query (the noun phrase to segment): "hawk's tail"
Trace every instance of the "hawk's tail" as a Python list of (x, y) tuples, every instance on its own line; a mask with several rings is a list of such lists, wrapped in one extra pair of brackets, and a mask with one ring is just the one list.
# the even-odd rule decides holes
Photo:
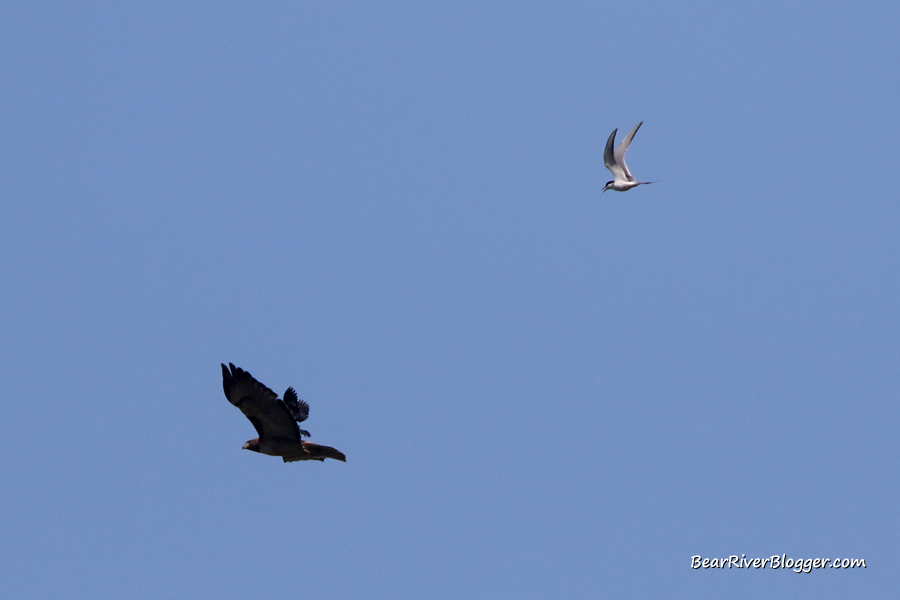
[(311, 442), (303, 441), (302, 444), (305, 450), (312, 455), (313, 459), (322, 460), (329, 458), (341, 461), (346, 463), (346, 456), (338, 450), (332, 447), (316, 444)]

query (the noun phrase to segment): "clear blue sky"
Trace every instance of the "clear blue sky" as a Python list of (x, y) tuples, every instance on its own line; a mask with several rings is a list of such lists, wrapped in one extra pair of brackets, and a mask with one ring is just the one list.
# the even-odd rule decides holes
[[(0, 595), (4, 598), (384, 598), (889, 598), (900, 588), (898, 442), (900, 375), (900, 118), (900, 6), (895, 2), (450, 3), (16, 2), (0, 7), (0, 373), (4, 382), (0, 482)], [(311, 405), (311, 439), (343, 450), (349, 462), (293, 463), (240, 450), (254, 428), (223, 396), (219, 363), (231, 361), (279, 392), (292, 384)], [(865, 558), (866, 570), (691, 570), (691, 556)], [(624, 132), (644, 120), (627, 156), (633, 174), (653, 185), (604, 195), (603, 145), (614, 127)]]

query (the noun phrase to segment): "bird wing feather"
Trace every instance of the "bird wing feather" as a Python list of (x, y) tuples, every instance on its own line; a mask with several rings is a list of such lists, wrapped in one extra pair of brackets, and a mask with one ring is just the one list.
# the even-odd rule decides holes
[(620, 166), (627, 181), (635, 181), (629, 170), (625, 161), (625, 155), (635, 134), (641, 126), (643, 122), (640, 122), (629, 132), (614, 153), (615, 162)]
[(608, 138), (604, 152), (604, 163), (606, 167), (613, 175), (615, 181), (625, 181), (627, 180), (625, 172), (617, 158), (617, 154), (614, 150), (615, 138), (617, 131), (615, 128)]
[(265, 438), (280, 438), (301, 441), (299, 428), (291, 412), (285, 403), (279, 399), (273, 391), (258, 381), (248, 372), (229, 363), (229, 368), (222, 364), (223, 380), (223, 388), (227, 399), (243, 413), (253, 425), (259, 435), (261, 441)]
[(305, 421), (309, 415), (309, 407), (308, 403), (300, 399), (293, 387), (289, 387), (285, 392), (283, 398), (284, 403), (286, 404), (294, 419), (299, 423)]

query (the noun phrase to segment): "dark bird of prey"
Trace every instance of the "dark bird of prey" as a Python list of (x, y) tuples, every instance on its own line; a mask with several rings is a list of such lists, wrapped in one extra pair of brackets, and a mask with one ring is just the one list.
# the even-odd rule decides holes
[(297, 425), (308, 417), (309, 407), (307, 403), (298, 399), (296, 392), (290, 387), (285, 393), (284, 400), (280, 400), (273, 391), (255, 379), (247, 372), (229, 363), (228, 368), (222, 363), (223, 387), (226, 398), (234, 405), (238, 407), (253, 425), (260, 437), (245, 442), (243, 448), (268, 455), (282, 457), (284, 462), (311, 460), (323, 461), (328, 458), (346, 462), (346, 456), (334, 448), (302, 440), (302, 434), (309, 435)]

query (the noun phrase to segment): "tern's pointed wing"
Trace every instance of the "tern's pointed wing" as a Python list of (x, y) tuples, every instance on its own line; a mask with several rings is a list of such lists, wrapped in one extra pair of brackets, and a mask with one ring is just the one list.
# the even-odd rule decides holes
[(610, 135), (606, 144), (604, 152), (604, 164), (608, 169), (612, 169), (616, 162), (614, 153), (613, 148), (614, 150), (615, 137), (618, 129), (614, 129)]
[(615, 137), (618, 129), (614, 129), (608, 139), (604, 152), (604, 163), (613, 175), (616, 181), (626, 181), (626, 173), (622, 167), (621, 161), (617, 160), (617, 152), (614, 152)]
[(640, 122), (630, 131), (615, 151), (613, 157), (616, 164), (622, 169), (626, 179), (629, 181), (635, 181), (629, 170), (625, 161), (625, 155), (635, 134), (641, 126), (643, 122)]

